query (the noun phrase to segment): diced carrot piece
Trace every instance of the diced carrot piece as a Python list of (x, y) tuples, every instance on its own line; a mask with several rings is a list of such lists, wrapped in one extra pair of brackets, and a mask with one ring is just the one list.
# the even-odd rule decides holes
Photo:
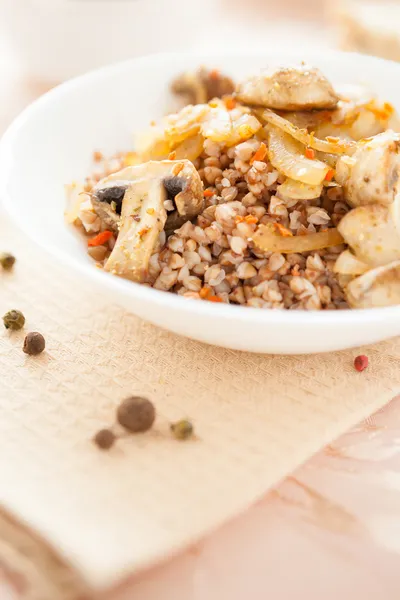
[(244, 220), (245, 220), (246, 223), (251, 224), (257, 224), (258, 222), (258, 218), (254, 215), (247, 215)]
[(327, 173), (325, 177), (325, 180), (329, 182), (332, 180), (335, 174), (335, 171), (332, 169), (330, 169)]
[(305, 150), (305, 154), (306, 158), (310, 159), (314, 159), (315, 157), (315, 153), (314, 149), (307, 147)]
[(228, 97), (224, 98), (224, 103), (228, 111), (229, 110), (233, 110), (236, 106), (236, 100), (231, 96), (226, 96)]
[(200, 298), (205, 299), (211, 294), (211, 288), (206, 286), (205, 285), (202, 289), (201, 287), (200, 293), (199, 291)]
[(293, 235), (293, 233), (288, 229), (281, 224), (279, 223), (274, 223), (274, 226), (277, 231), (281, 236), (286, 237), (292, 237)]
[(250, 165), (257, 161), (263, 161), (267, 155), (267, 148), (263, 141), (260, 145), (260, 146), (253, 156), (250, 161)]
[(89, 239), (88, 242), (88, 247), (93, 247), (102, 245), (108, 241), (113, 235), (112, 231), (107, 230), (102, 232), (101, 232), (97, 235), (94, 237)]

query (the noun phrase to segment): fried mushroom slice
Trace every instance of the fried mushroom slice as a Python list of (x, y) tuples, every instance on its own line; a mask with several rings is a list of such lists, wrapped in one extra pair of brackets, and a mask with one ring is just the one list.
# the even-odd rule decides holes
[(114, 248), (105, 266), (105, 270), (134, 281), (142, 282), (146, 280), (149, 261), (158, 243), (159, 235), (166, 225), (167, 220), (166, 199), (172, 199), (176, 208), (171, 214), (171, 218), (177, 216), (184, 222), (194, 217), (202, 211), (204, 203), (203, 187), (199, 174), (190, 161), (152, 161), (133, 167), (129, 167), (111, 175), (98, 183), (93, 192), (95, 210), (106, 211), (106, 219), (110, 216), (108, 210), (104, 209), (110, 199), (110, 207), (117, 215), (119, 205), (115, 199), (121, 198), (121, 213), (118, 217), (117, 228), (119, 232)]
[(237, 88), (236, 96), (242, 103), (253, 105), (262, 106), (276, 110), (297, 111), (295, 110), (331, 109), (335, 108), (339, 99), (330, 83), (318, 69), (307, 65), (298, 65), (300, 66), (271, 68), (265, 70), (259, 75), (251, 77), (240, 83)]
[(175, 210), (168, 214), (168, 229), (178, 228), (186, 221), (198, 215), (203, 209), (204, 204), (203, 185), (200, 177), (194, 166), (189, 160), (166, 161), (153, 161), (132, 167), (128, 167), (101, 180), (95, 187), (92, 194), (92, 206), (106, 227), (116, 232), (120, 219), (122, 203), (125, 193), (135, 180), (145, 172), (153, 173), (155, 177), (159, 176), (166, 188), (168, 199), (173, 201)]
[(122, 277), (139, 282), (145, 281), (150, 258), (153, 253), (167, 218), (164, 202), (167, 196), (165, 188), (160, 180), (149, 177), (137, 180), (128, 189), (125, 194), (122, 208), (120, 230), (115, 246), (105, 265), (105, 270)]
[(371, 267), (381, 266), (400, 259), (400, 197), (390, 206), (375, 204), (354, 208), (343, 217), (338, 226), (338, 230), (359, 260)]
[(391, 306), (400, 304), (400, 261), (395, 261), (387, 265), (370, 270), (366, 273), (352, 280), (348, 285), (346, 289), (346, 297), (349, 304), (352, 308), (367, 308)]
[(336, 166), (336, 181), (343, 186), (346, 201), (354, 207), (377, 203), (384, 205), (389, 205), (393, 203), (400, 190), (399, 176), (400, 172), (400, 134), (390, 130), (358, 143), (358, 150), (351, 157), (345, 156), (340, 158)]

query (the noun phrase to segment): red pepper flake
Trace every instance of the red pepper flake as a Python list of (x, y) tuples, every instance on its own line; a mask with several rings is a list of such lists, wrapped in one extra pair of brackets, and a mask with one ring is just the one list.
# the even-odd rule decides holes
[(173, 151), (169, 154), (168, 159), (169, 160), (175, 160), (176, 158), (176, 151)]
[(305, 154), (306, 158), (311, 159), (311, 160), (315, 158), (315, 153), (314, 149), (307, 147), (305, 150)]
[(89, 239), (88, 242), (88, 247), (93, 247), (102, 245), (108, 241), (113, 235), (114, 234), (110, 231), (106, 230), (106, 231), (101, 232), (97, 235), (94, 237)]
[(260, 146), (251, 159), (250, 162), (251, 166), (254, 162), (258, 161), (262, 161), (266, 158), (268, 150), (267, 149), (266, 145), (262, 142)]
[(216, 192), (214, 190), (210, 189), (206, 189), (205, 191), (204, 189), (204, 196), (208, 198), (214, 196)]
[(210, 71), (209, 74), (210, 79), (216, 80), (220, 78), (220, 74), (219, 70), (215, 69), (214, 69)]
[(232, 96), (228, 96), (224, 98), (224, 103), (228, 111), (229, 110), (233, 110), (236, 106), (236, 101)]
[(361, 372), (365, 370), (368, 366), (369, 361), (367, 356), (365, 355), (358, 355), (354, 360), (354, 366), (357, 371)]
[(274, 227), (279, 234), (283, 237), (293, 237), (293, 233), (288, 229), (281, 224), (279, 223), (274, 223)]
[(329, 169), (325, 177), (325, 181), (326, 181), (330, 182), (333, 178), (335, 174), (335, 171), (333, 169)]
[(150, 230), (150, 228), (148, 227), (143, 227), (138, 233), (138, 234), (141, 238), (145, 236)]

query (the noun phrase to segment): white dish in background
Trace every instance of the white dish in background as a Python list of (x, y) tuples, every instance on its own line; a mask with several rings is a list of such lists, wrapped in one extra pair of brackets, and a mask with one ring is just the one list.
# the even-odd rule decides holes
[(200, 25), (206, 25), (206, 16), (214, 8), (215, 0), (205, 0), (189, 3), (185, 0), (147, 0), (0, 0), (0, 37), (8, 42), (9, 50), (15, 57), (18, 66), (31, 80), (56, 83), (110, 63), (129, 58), (162, 51), (184, 51), (191, 42)]
[(64, 184), (85, 177), (90, 170), (93, 149), (100, 149), (108, 154), (132, 146), (132, 133), (142, 131), (151, 120), (165, 114), (172, 99), (167, 91), (171, 79), (185, 69), (194, 69), (203, 64), (219, 69), (239, 78), (272, 62), (306, 60), (322, 69), (334, 83), (364, 83), (367, 73), (375, 90), (386, 100), (400, 108), (400, 92), (397, 83), (400, 76), (400, 65), (365, 56), (335, 52), (281, 52), (278, 48), (259, 55), (159, 55), (125, 62), (93, 72), (64, 84), (45, 95), (24, 111), (11, 126), (0, 143), (0, 177), (1, 193), (6, 209), (20, 228), (59, 262), (73, 269), (109, 295), (111, 300), (149, 321), (176, 333), (202, 341), (235, 349), (272, 353), (309, 353), (341, 349), (378, 341), (400, 334), (400, 306), (380, 309), (313, 312), (265, 310), (186, 299), (170, 293), (162, 292), (121, 279), (96, 269), (86, 253), (84, 241), (64, 221)]

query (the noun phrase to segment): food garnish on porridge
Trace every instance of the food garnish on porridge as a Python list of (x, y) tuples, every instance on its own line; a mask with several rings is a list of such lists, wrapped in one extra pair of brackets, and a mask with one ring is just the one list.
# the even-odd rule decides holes
[(303, 63), (297, 66), (270, 68), (237, 83), (216, 70), (182, 74), (172, 84), (172, 90), (191, 104), (151, 125), (133, 151), (106, 160), (100, 152), (95, 153), (96, 171), (81, 185), (69, 185), (66, 218), (88, 236), (88, 252), (98, 267), (126, 279), (188, 298), (253, 307), (309, 310), (377, 307), (400, 304), (400, 208), (399, 185), (400, 157), (400, 123), (393, 107), (358, 88), (336, 89), (319, 70)]

